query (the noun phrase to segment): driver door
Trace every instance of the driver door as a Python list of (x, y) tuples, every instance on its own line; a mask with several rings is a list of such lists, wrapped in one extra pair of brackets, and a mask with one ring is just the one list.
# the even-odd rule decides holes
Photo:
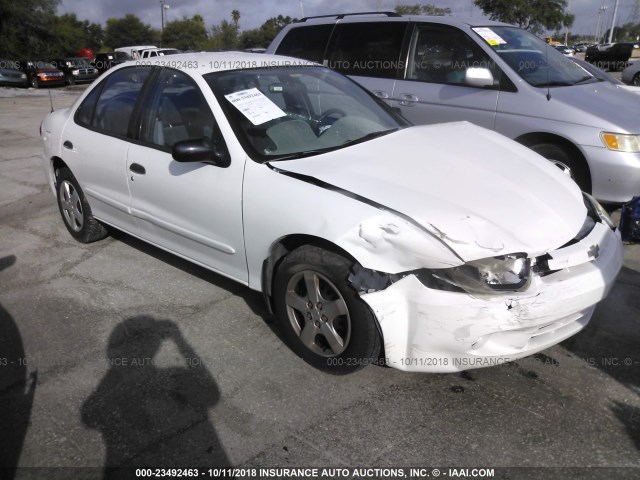
[(242, 214), (242, 184), (244, 161), (233, 161), (225, 168), (205, 163), (179, 163), (173, 159), (171, 151), (177, 141), (207, 137), (221, 149), (226, 149), (213, 114), (195, 81), (184, 72), (165, 68), (160, 74), (142, 118), (140, 144), (130, 146), (127, 158), (127, 175), (131, 198), (131, 212), (143, 237), (163, 248), (246, 284), (248, 280), (243, 237)]

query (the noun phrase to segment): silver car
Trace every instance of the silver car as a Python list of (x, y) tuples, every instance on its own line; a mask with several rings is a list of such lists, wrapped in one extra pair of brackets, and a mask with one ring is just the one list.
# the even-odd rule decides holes
[(465, 120), (498, 132), (527, 146), (553, 162), (573, 178), (584, 191), (590, 192), (601, 201), (612, 203), (626, 202), (640, 193), (640, 97), (595, 77), (533, 34), (507, 24), (482, 20), (465, 21), (449, 17), (417, 17), (383, 14), (379, 15), (339, 15), (335, 17), (310, 19), (288, 25), (274, 40), (266, 52), (294, 56), (319, 62), (348, 75), (395, 108), (414, 124), (428, 124)]
[(627, 84), (636, 86), (640, 86), (640, 60), (637, 60), (629, 66), (623, 70), (621, 78), (623, 82)]

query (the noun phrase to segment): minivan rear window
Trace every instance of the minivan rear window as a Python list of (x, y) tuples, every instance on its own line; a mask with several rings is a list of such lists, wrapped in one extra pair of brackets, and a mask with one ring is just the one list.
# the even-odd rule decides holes
[(320, 63), (323, 61), (325, 50), (334, 25), (330, 24), (328, 25), (306, 26), (303, 28), (292, 28), (287, 34), (277, 49), (276, 54), (290, 56), (304, 59)]
[(327, 55), (328, 61), (328, 67), (347, 75), (363, 76), (383, 78), (397, 78), (398, 70), (404, 70), (404, 64), (401, 60), (401, 53), (404, 36), (407, 26), (406, 22), (378, 22), (374, 23), (363, 23), (337, 24)]

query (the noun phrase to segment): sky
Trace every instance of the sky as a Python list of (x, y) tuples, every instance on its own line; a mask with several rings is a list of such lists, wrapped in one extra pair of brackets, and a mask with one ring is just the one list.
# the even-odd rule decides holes
[[(431, 1), (411, 0), (337, 0), (331, 1), (317, 0), (165, 0), (168, 5), (166, 20), (170, 21), (199, 14), (203, 16), (207, 27), (217, 24), (224, 19), (231, 20), (231, 11), (237, 9), (240, 13), (240, 29), (245, 30), (258, 27), (267, 19), (279, 15), (295, 17), (362, 11), (393, 10), (397, 4), (409, 5), (430, 3), (440, 7), (450, 7), (454, 16), (479, 19), (483, 16), (481, 11), (474, 6), (472, 0)], [(61, 0), (57, 13), (75, 13), (79, 19), (104, 24), (105, 20), (112, 17), (119, 18), (128, 13), (135, 14), (145, 23), (159, 29), (161, 25), (161, 4), (159, 0), (113, 0), (107, 1)], [(615, 0), (569, 0), (569, 11), (576, 16), (571, 32), (576, 34), (593, 35), (597, 27), (600, 7), (604, 5), (606, 9), (601, 17), (601, 23), (606, 26), (600, 30), (604, 32), (611, 25)], [(633, 5), (640, 2), (633, 0), (618, 0), (617, 26), (632, 21)], [(639, 15), (635, 22), (640, 22), (640, 6)]]

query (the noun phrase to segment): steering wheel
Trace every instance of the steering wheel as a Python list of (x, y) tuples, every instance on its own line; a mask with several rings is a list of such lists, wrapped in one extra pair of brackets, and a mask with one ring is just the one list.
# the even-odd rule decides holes
[(320, 135), (334, 124), (338, 120), (346, 116), (346, 113), (342, 110), (338, 108), (331, 108), (322, 113), (317, 120), (317, 124), (318, 134)]

